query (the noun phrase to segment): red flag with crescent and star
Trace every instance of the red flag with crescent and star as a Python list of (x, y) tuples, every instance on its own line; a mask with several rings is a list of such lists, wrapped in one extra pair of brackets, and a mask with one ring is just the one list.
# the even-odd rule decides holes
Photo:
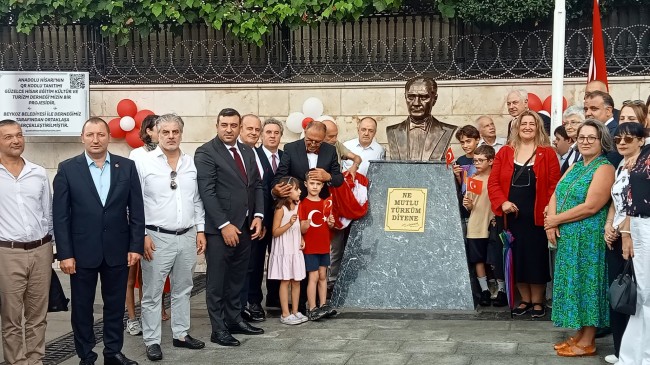
[(451, 147), (449, 147), (446, 153), (446, 164), (447, 168), (454, 162), (455, 158), (453, 151)]
[(467, 191), (471, 192), (478, 195), (481, 195), (483, 188), (483, 181), (476, 179), (470, 177), (470, 178), (467, 179)]

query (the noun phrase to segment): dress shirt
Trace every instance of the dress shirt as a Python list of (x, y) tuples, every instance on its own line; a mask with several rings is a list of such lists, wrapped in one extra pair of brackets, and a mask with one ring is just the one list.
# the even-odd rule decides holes
[(176, 190), (170, 188), (172, 169), (168, 162), (167, 157), (159, 146), (145, 157), (135, 160), (142, 188), (145, 212), (145, 225), (154, 225), (169, 230), (181, 230), (194, 226), (199, 231), (204, 231), (205, 215), (202, 201), (199, 195), (197, 181), (197, 171), (193, 158), (182, 152), (177, 164), (176, 170), (177, 176), (175, 180), (177, 184)]
[(613, 120), (614, 122), (614, 118), (613, 117), (611, 118), (604, 123), (604, 125), (607, 127)]
[[(253, 150), (257, 165), (260, 176), (260, 179), (263, 179), (264, 175), (264, 171), (261, 164), (261, 161), (257, 153), (257, 151), (255, 147), (254, 146), (250, 148)], [(242, 139), (238, 139), (238, 142), (244, 144), (246, 144), (240, 140)], [(240, 152), (240, 156), (241, 158), (241, 154)], [(231, 153), (232, 155), (232, 150)], [(234, 159), (234, 154), (233, 157)]]
[(25, 164), (17, 179), (0, 163), (0, 167), (0, 216), (0, 240), (5, 241), (28, 242), (40, 239), (48, 234), (52, 234), (52, 212), (51, 208), (52, 198), (48, 178), (44, 168), (23, 159)]
[(559, 164), (561, 166), (563, 165), (569, 156), (571, 152), (571, 149), (569, 149), (565, 154), (561, 155), (558, 154)]
[[(363, 147), (360, 143), (358, 138), (345, 142), (344, 144), (351, 152), (361, 157), (362, 161), (358, 169), (359, 174), (360, 173), (366, 176), (369, 166), (371, 160), (385, 160), (385, 150), (374, 138), (369, 146)], [(352, 167), (353, 161), (345, 160), (342, 163), (342, 169), (347, 170)]]
[(570, 155), (567, 158), (569, 165), (570, 166), (581, 159), (581, 155), (578, 149), (577, 142), (575, 142), (571, 147), (570, 152), (569, 150)]
[(280, 161), (278, 150), (275, 151), (277, 152), (272, 152), (269, 150), (264, 146), (262, 146), (262, 149), (264, 152), (270, 165), (272, 166), (273, 164), (273, 156), (275, 156), (276, 160), (276, 170), (279, 165)]
[[(242, 165), (244, 165), (244, 169), (247, 171), (246, 163), (244, 161), (242, 153), (241, 155), (241, 151), (239, 148), (238, 143), (236, 143), (232, 146), (224, 143), (225, 147), (229, 151), (231, 156), (235, 159), (234, 152), (229, 149), (234, 147), (239, 154), (242, 161)], [(231, 222), (229, 221), (226, 222), (217, 228), (222, 229), (227, 226)], [(260, 217), (262, 220), (264, 216), (261, 214), (255, 214), (255, 217)], [(260, 162), (258, 157), (256, 153), (255, 154), (256, 160), (258, 164), (258, 168)], [(263, 173), (261, 169), (260, 170), (260, 174), (262, 174)], [(238, 138), (238, 142), (243, 143), (239, 140)], [(262, 175), (260, 175), (260, 180), (262, 177)], [(248, 217), (248, 210), (246, 214)], [(254, 147), (252, 151), (255, 151)]]
[(106, 153), (105, 161), (101, 169), (94, 162), (87, 153), (84, 153), (86, 158), (91, 176), (96, 189), (99, 195), (102, 205), (105, 205), (110, 187), (111, 176), (110, 161), (110, 153)]
[(318, 155), (314, 153), (307, 153), (308, 164), (310, 169), (316, 168), (318, 157)]
[(131, 150), (129, 154), (128, 158), (134, 161), (136, 161), (141, 158), (145, 157), (148, 153), (150, 151), (147, 151), (145, 146), (141, 146), (141, 147)]
[[(495, 142), (492, 144), (488, 144), (490, 146), (494, 148), (496, 154), (498, 152), (500, 148), (504, 146), (507, 142), (505, 138), (501, 137), (496, 137)], [(479, 146), (486, 144), (487, 144), (486, 141), (482, 138), (481, 138), (478, 145)]]

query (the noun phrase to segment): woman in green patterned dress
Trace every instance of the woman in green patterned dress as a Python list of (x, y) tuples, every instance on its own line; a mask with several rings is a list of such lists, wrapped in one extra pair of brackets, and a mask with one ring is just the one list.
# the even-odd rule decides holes
[(549, 203), (545, 226), (549, 241), (557, 246), (557, 254), (553, 287), (553, 305), (552, 320), (556, 326), (577, 329), (577, 333), (565, 341), (554, 345), (559, 356), (588, 356), (596, 354), (595, 339), (596, 328), (609, 326), (609, 313), (607, 295), (608, 283), (605, 256), (606, 245), (604, 240), (603, 231), (607, 214), (607, 204), (610, 198), (609, 192), (614, 181), (614, 168), (607, 160), (604, 153), (612, 149), (612, 140), (606, 127), (601, 123), (589, 118), (579, 127), (577, 140), (579, 151), (584, 158), (571, 166), (557, 185), (556, 190)]

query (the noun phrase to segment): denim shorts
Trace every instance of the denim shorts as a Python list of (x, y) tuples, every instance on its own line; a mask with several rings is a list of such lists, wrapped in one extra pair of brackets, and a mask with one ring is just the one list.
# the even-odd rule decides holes
[(305, 267), (307, 272), (318, 271), (319, 267), (323, 266), (327, 268), (330, 264), (330, 254), (329, 253), (325, 254), (304, 254), (305, 263)]

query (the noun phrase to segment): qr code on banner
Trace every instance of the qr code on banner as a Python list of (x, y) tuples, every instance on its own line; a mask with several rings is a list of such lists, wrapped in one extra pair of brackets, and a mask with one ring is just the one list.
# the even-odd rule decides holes
[(70, 89), (84, 89), (85, 87), (85, 74), (71, 74), (70, 77)]

